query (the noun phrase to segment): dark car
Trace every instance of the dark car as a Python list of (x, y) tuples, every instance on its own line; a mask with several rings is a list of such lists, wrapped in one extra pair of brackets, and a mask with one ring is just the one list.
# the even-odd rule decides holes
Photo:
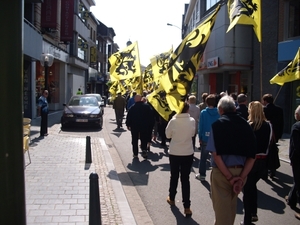
[(74, 95), (76, 96), (72, 96), (68, 103), (69, 104), (62, 104), (65, 106), (64, 109), (63, 114), (61, 118), (61, 129), (63, 129), (69, 126), (74, 125), (82, 125), (87, 126), (94, 125), (100, 128), (102, 128), (103, 122), (103, 114), (101, 106), (100, 108), (99, 106), (97, 98), (95, 96), (83, 95)]

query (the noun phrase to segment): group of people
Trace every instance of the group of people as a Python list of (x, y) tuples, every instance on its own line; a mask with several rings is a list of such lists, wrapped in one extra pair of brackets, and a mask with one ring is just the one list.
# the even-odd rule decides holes
[[(218, 97), (217, 95), (204, 93), (202, 96), (203, 102), (198, 106), (200, 113), (199, 117), (195, 111), (189, 114), (189, 107), (185, 105), (181, 113), (174, 116), (168, 124), (166, 130), (167, 137), (172, 139), (170, 143), (169, 150), (170, 170), (171, 174), (169, 191), (169, 195), (166, 200), (170, 205), (174, 205), (177, 185), (179, 176), (182, 184), (182, 196), (185, 216), (189, 216), (193, 213), (190, 209), (190, 191), (189, 176), (192, 164), (189, 160), (193, 155), (195, 147), (193, 138), (198, 131), (201, 152), (199, 164), (199, 174), (195, 174), (197, 179), (204, 181), (206, 176), (206, 164), (209, 153), (211, 156), (210, 165), (212, 169), (210, 180), (211, 184), (211, 197), (215, 214), (215, 224), (234, 224), (236, 212), (238, 194), (243, 190), (244, 215), (244, 219), (240, 224), (252, 224), (258, 220), (257, 211), (257, 182), (261, 179), (267, 179), (268, 171), (271, 178), (275, 176), (278, 163), (274, 162), (270, 162), (269, 154), (277, 155), (278, 162), (277, 143), (283, 132), (283, 110), (279, 107), (273, 104), (273, 98), (271, 94), (265, 94), (261, 101), (255, 101), (251, 102), (247, 106), (247, 97), (244, 93), (236, 96), (228, 95), (224, 93)], [(186, 104), (193, 107), (195, 102), (195, 96), (189, 96), (188, 100)], [(177, 142), (181, 143), (185, 143), (185, 146), (178, 146)], [(185, 130), (184, 134), (180, 131)], [(203, 107), (204, 103), (207, 107)]]
[[(187, 217), (192, 215), (190, 196), (190, 175), (196, 143), (196, 136), (198, 135), (200, 147), (199, 173), (195, 177), (201, 181), (205, 181), (206, 177), (207, 161), (210, 155), (210, 167), (212, 168), (210, 180), (211, 184), (211, 197), (215, 214), (215, 224), (234, 224), (236, 212), (238, 194), (243, 191), (244, 219), (240, 224), (248, 225), (258, 221), (257, 210), (257, 182), (262, 179), (274, 178), (280, 165), (277, 146), (283, 132), (283, 109), (274, 104), (274, 100), (271, 94), (263, 95), (261, 101), (253, 101), (248, 104), (246, 94), (241, 94), (234, 96), (223, 93), (219, 95), (204, 93), (200, 104), (196, 105), (196, 97), (190, 94), (181, 112), (173, 116), (170, 121), (165, 121), (164, 133), (165, 139), (170, 139), (169, 150), (170, 175), (169, 194), (166, 200), (171, 206), (175, 205), (179, 176), (181, 182), (184, 213)], [(126, 123), (127, 129), (131, 131), (133, 156), (138, 158), (139, 146), (139, 139), (143, 157), (147, 159), (147, 150), (156, 121), (155, 111), (143, 96), (134, 93), (128, 102), (119, 94), (114, 103), (118, 127), (121, 127), (125, 109), (127, 109)], [(289, 194), (286, 198), (287, 204), (294, 208), (299, 201), (300, 185), (299, 174), (300, 166), (296, 162), (300, 156), (300, 105), (295, 112), (296, 123), (292, 126), (290, 149), (290, 156), (294, 177), (294, 184)], [(119, 114), (117, 105), (121, 105)]]

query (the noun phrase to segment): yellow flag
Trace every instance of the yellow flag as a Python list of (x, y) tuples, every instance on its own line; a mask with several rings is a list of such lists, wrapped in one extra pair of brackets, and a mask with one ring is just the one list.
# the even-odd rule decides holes
[(121, 93), (122, 95), (126, 93), (126, 90), (123, 85), (121, 81), (114, 81), (111, 86), (109, 90), (109, 91), (111, 94), (112, 100), (116, 98), (115, 97), (117, 96), (117, 93)]
[(160, 86), (158, 86), (158, 88), (154, 90), (151, 94), (148, 95), (147, 99), (148, 101), (152, 106), (159, 114), (159, 115), (167, 121), (169, 121), (175, 113), (175, 112), (171, 110), (166, 99), (166, 94), (162, 87)]
[(109, 59), (111, 80), (114, 81), (119, 80), (123, 80), (138, 76), (141, 76), (141, 71), (139, 55), (138, 44), (137, 42), (134, 42), (123, 50), (115, 53), (111, 55)]
[(188, 34), (177, 48), (171, 55), (168, 65), (168, 70), (166, 74), (161, 77), (160, 82), (162, 87), (166, 93), (166, 98), (168, 102), (169, 108), (177, 113), (180, 113), (183, 107), (186, 97), (190, 90), (194, 76), (196, 72), (199, 67), (200, 61), (204, 51), (212, 30), (214, 26), (217, 14), (220, 8), (220, 4), (215, 10), (209, 17), (190, 33)]
[(250, 1), (240, 0), (228, 0), (227, 7), (228, 5), (228, 11), (230, 22), (230, 24), (227, 30), (228, 33), (236, 24), (251, 25), (252, 25), (259, 42), (261, 42), (261, 0), (254, 0)]
[(292, 61), (283, 69), (273, 77), (270, 81), (271, 84), (277, 84), (282, 86), (285, 83), (293, 81), (298, 80), (300, 79), (300, 48), (299, 48), (295, 57), (293, 61)]
[(150, 60), (151, 62), (153, 77), (154, 75), (153, 80), (156, 81), (160, 79), (160, 77), (167, 73), (167, 72), (169, 68), (169, 61), (170, 57), (173, 52), (173, 46), (169, 51), (161, 53), (161, 54), (153, 56)]

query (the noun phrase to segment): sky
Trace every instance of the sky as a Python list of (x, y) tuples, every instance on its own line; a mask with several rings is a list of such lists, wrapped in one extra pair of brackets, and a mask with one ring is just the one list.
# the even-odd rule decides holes
[[(182, 16), (184, 13), (184, 5), (189, 3), (189, 0), (153, 0), (149, 1), (141, 0), (95, 0), (96, 6), (91, 6), (91, 11), (95, 16), (96, 18), (107, 26), (113, 28), (116, 35), (114, 38), (114, 43), (118, 44), (120, 52), (126, 47), (126, 43), (130, 40), (132, 43), (137, 42), (138, 44), (140, 58), (140, 62), (143, 66), (147, 66), (150, 62), (150, 58), (153, 56), (170, 50), (172, 46), (174, 51), (181, 42), (181, 32)], [(167, 23), (173, 24), (175, 26), (168, 26)]]

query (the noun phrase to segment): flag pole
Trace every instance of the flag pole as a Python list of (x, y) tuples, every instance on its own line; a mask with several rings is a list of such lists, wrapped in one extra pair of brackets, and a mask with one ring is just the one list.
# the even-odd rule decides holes
[(283, 86), (284, 85), (282, 85), (279, 90), (275, 98), (274, 99), (273, 103), (275, 103), (276, 100), (279, 94), (279, 93), (281, 90)]
[(263, 88), (262, 85), (263, 87), (262, 82), (262, 44), (260, 41), (260, 96), (264, 95), (263, 94)]

